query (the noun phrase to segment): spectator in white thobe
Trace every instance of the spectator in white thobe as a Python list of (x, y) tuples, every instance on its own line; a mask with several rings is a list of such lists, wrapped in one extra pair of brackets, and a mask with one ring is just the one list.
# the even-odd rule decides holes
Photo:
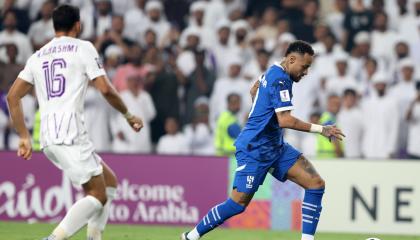
[(146, 13), (146, 18), (141, 24), (137, 24), (137, 28), (132, 30), (138, 32), (137, 39), (145, 34), (148, 29), (152, 29), (157, 35), (157, 41), (159, 46), (162, 40), (169, 32), (170, 28), (170, 24), (166, 19), (164, 15), (164, 11), (163, 6), (161, 2), (157, 0), (151, 0), (146, 3), (145, 9)]
[(413, 1), (410, 1), (414, 10), (414, 14), (407, 14), (400, 19), (398, 29), (399, 33), (403, 39), (406, 39), (411, 45), (420, 41), (420, 34), (418, 29), (418, 25), (420, 20), (420, 1), (416, 0)]
[(409, 128), (408, 143), (407, 152), (410, 158), (413, 158), (420, 159), (420, 103), (420, 80), (416, 85), (417, 92), (415, 97), (410, 104), (409, 109), (408, 109), (406, 118), (409, 124)]
[(144, 22), (147, 18), (144, 10), (145, 6), (146, 0), (136, 0), (136, 5), (128, 10), (124, 15), (124, 20), (125, 26), (123, 35), (129, 39), (133, 41), (135, 41), (140, 35), (140, 34), (137, 30), (139, 26), (139, 23), (144, 23)]
[[(318, 136), (314, 134), (305, 134), (302, 136), (301, 145), (302, 152), (305, 156), (310, 157), (316, 157), (317, 153), (317, 142)], [(309, 122), (313, 124), (319, 124), (320, 116), (321, 118), (321, 113), (314, 111), (316, 112), (311, 113), (310, 115)], [(290, 134), (291, 131), (286, 132)]]
[(230, 33), (231, 35), (230, 23), (226, 20), (220, 20), (217, 25), (217, 41), (213, 43), (210, 49), (215, 58), (217, 73), (217, 77), (219, 78), (228, 76), (229, 70), (228, 63), (228, 59), (239, 55), (238, 48), (233, 47), (230, 43)]
[(192, 123), (185, 126), (183, 131), (189, 145), (191, 154), (196, 155), (215, 155), (214, 138), (213, 133), (209, 124), (209, 99), (203, 96), (196, 99), (194, 106), (194, 118)]
[[(112, 4), (113, 13), (117, 15), (123, 15), (128, 11), (136, 6), (136, 0), (111, 0)], [(142, 1), (145, 2), (144, 0)]]
[(364, 99), (362, 104), (363, 122), (364, 127), (363, 128), (362, 153), (364, 157), (368, 158), (377, 159), (390, 158), (396, 156), (397, 147), (399, 119), (398, 112), (398, 107), (394, 100), (387, 92), (387, 88), (388, 78), (386, 74), (382, 72), (377, 72), (372, 79), (376, 93), (369, 97)]
[(41, 12), (41, 19), (33, 23), (30, 27), (28, 32), (28, 36), (30, 39), (34, 48), (34, 49), (38, 49), (52, 39), (55, 35), (52, 18), (52, 13), (55, 7), (54, 1), (47, 1), (42, 5)]
[(181, 154), (185, 155), (191, 153), (188, 143), (188, 140), (182, 132), (179, 132), (179, 126), (178, 121), (174, 118), (167, 118), (165, 122), (165, 128), (166, 134), (161, 137), (158, 142), (156, 150), (158, 154), (169, 154), (176, 155)]
[(399, 79), (397, 84), (390, 88), (390, 95), (398, 105), (398, 109), (397, 113), (400, 119), (398, 143), (398, 149), (401, 151), (405, 151), (407, 147), (408, 129), (408, 124), (406, 120), (405, 122), (407, 112), (411, 102), (416, 96), (415, 82), (414, 78), (415, 72), (415, 66), (413, 60), (409, 58), (405, 58), (400, 61), (398, 65), (399, 75)]
[(143, 119), (143, 128), (139, 133), (133, 132), (129, 125), (125, 124), (126, 120), (122, 115), (117, 115), (112, 125), (112, 130), (114, 138), (113, 145), (113, 151), (117, 152), (142, 153), (152, 153), (152, 147), (150, 123), (156, 115), (156, 110), (152, 98), (146, 91), (142, 89), (143, 79), (141, 75), (133, 72), (127, 76), (127, 90), (121, 91), (121, 97), (133, 114)]
[(90, 140), (92, 141), (96, 151), (101, 152), (111, 152), (111, 139), (110, 124), (110, 120), (113, 115), (113, 110), (109, 106), (105, 99), (101, 96), (100, 92), (93, 87), (88, 87), (85, 99), (85, 116), (86, 128), (89, 135)]
[(344, 147), (344, 157), (349, 158), (361, 158), (361, 144), (363, 132), (363, 118), (361, 109), (358, 105), (357, 98), (357, 93), (355, 89), (345, 89), (343, 96), (343, 105), (337, 117), (337, 124), (342, 130), (346, 136), (345, 141), (343, 141)]
[[(36, 104), (37, 106), (35, 97), (31, 94), (26, 94), (21, 100), (22, 107), (22, 111), (25, 113), (24, 116), (24, 121), (27, 128), (31, 131), (33, 128), (36, 110)], [(8, 141), (9, 149), (15, 150), (18, 149), (19, 141), (19, 136), (16, 132), (15, 130), (12, 130), (8, 137)]]
[(215, 40), (215, 36), (214, 31), (213, 29), (204, 24), (204, 18), (206, 10), (207, 2), (205, 1), (196, 1), (191, 4), (190, 8), (190, 12), (189, 27), (196, 27), (200, 34), (200, 38), (202, 39), (201, 43), (203, 47), (207, 48), (211, 46)]
[(257, 58), (252, 60), (247, 64), (243, 74), (244, 78), (250, 81), (254, 81), (256, 80), (267, 70), (270, 58), (270, 53), (264, 49), (257, 51)]
[(240, 123), (243, 123), (245, 117), (250, 109), (252, 102), (249, 92), (252, 82), (246, 80), (241, 76), (242, 63), (240, 59), (236, 57), (232, 57), (226, 61), (228, 61), (229, 73), (227, 77), (220, 78), (216, 80), (211, 97), (210, 102), (210, 123), (216, 123), (218, 116), (223, 112), (227, 110), (227, 97), (232, 93), (238, 94), (241, 98), (241, 106), (243, 106), (240, 113), (238, 113)]
[(348, 71), (348, 63), (349, 55), (344, 52), (339, 51), (334, 54), (335, 66), (337, 70), (337, 76), (329, 77), (326, 82), (326, 91), (328, 95), (331, 94), (336, 94), (340, 96), (343, 95), (345, 89), (350, 88), (355, 88), (359, 87), (354, 77), (351, 76)]
[(374, 21), (374, 29), (371, 35), (371, 55), (378, 58), (383, 58), (388, 63), (392, 60), (393, 54), (392, 50), (398, 38), (398, 34), (395, 31), (388, 29), (388, 18), (386, 13), (376, 13)]
[[(29, 39), (26, 35), (20, 32), (16, 29), (17, 23), (16, 15), (12, 11), (8, 11), (5, 15), (3, 19), (3, 24), (4, 30), (0, 32), (0, 45), (12, 43), (16, 45), (18, 50), (18, 54), (16, 60), (17, 63), (21, 64), (25, 64), (26, 60), (32, 55), (33, 49)], [(4, 62), (9, 62), (7, 57), (5, 48), (0, 48), (0, 59)]]

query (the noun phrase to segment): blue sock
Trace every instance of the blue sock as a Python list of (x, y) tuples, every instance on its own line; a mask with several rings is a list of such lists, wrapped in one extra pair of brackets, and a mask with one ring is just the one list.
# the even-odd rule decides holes
[(197, 230), (200, 236), (202, 236), (213, 229), (222, 224), (224, 221), (233, 216), (242, 213), (245, 209), (245, 207), (237, 203), (230, 198), (224, 202), (214, 207), (207, 213), (196, 227)]
[(321, 202), (324, 192), (324, 188), (320, 189), (309, 189), (305, 190), (304, 199), (302, 205), (302, 235), (308, 235), (312, 236), (315, 234), (318, 222), (319, 222), (320, 214), (322, 209)]

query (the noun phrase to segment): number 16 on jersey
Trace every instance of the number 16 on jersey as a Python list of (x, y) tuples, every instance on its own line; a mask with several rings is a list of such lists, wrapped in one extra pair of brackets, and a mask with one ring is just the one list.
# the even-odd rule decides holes
[(43, 67), (48, 100), (51, 98), (58, 97), (62, 96), (65, 90), (65, 78), (62, 74), (58, 73), (56, 73), (56, 70), (66, 68), (66, 63), (64, 59), (60, 58), (59, 59), (55, 59), (50, 62), (48, 61), (43, 62), (42, 69)]

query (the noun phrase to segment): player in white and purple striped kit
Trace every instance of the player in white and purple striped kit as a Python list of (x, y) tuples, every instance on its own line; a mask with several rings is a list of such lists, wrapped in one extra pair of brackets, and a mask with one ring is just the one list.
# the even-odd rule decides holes
[(100, 240), (109, 214), (110, 201), (115, 197), (117, 181), (113, 172), (94, 151), (93, 144), (89, 139), (84, 123), (84, 101), (88, 84), (92, 83), (113, 107), (125, 116), (129, 125), (138, 133), (143, 125), (141, 119), (131, 114), (107, 78), (96, 50), (90, 42), (76, 39), (81, 30), (79, 9), (68, 5), (61, 5), (53, 11), (53, 21), (55, 32), (55, 37), (38, 51), (29, 58), (24, 69), (20, 73), (10, 90), (7, 98), (12, 121), (20, 137), (18, 155), (30, 160), (32, 150), (30, 135), (24, 123), (24, 118), (20, 102), (21, 98), (34, 88), (40, 108), (41, 118), (41, 124), (40, 141), (43, 151), (48, 158), (69, 177), (73, 184), (82, 186), (87, 196), (78, 201), (70, 208), (65, 217), (46, 240), (62, 240), (71, 237), (86, 224), (88, 224), (88, 240)]

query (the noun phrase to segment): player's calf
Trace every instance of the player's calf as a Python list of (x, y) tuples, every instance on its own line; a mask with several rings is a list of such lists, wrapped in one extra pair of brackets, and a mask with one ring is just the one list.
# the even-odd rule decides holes
[(105, 191), (106, 193), (107, 201), (103, 208), (103, 210), (99, 212), (89, 219), (87, 229), (87, 240), (102, 240), (102, 235), (104, 231), (108, 220), (110, 209), (111, 204), (116, 195), (117, 186), (118, 184), (116, 176), (113, 172), (111, 168), (104, 163), (106, 162), (102, 162), (103, 169), (103, 173), (106, 187)]
[(243, 212), (246, 208), (252, 198), (253, 194), (248, 194), (240, 192), (239, 193), (235, 188), (232, 192), (232, 198), (227, 199), (226, 201), (215, 206), (208, 212), (194, 229), (187, 233), (183, 233), (181, 236), (181, 239), (188, 240), (197, 240), (202, 236), (215, 228), (220, 225), (226, 220), (230, 218)]

